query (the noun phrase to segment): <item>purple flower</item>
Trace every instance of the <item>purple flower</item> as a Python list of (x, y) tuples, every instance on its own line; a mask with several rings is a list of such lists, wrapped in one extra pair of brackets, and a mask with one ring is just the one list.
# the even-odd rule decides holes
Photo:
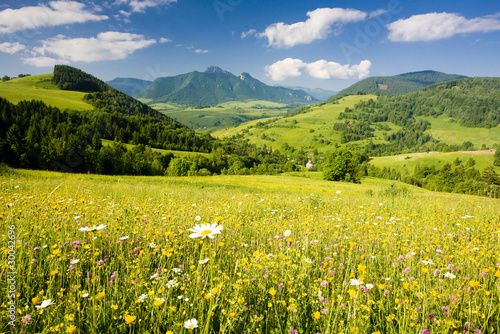
[(24, 316), (21, 320), (23, 324), (27, 326), (31, 321), (32, 319), (30, 315), (25, 315), (27, 316)]
[(75, 265), (71, 264), (69, 267), (70, 272), (71, 271), (74, 271), (76, 269)]
[(104, 261), (103, 260), (99, 260), (97, 264), (98, 266), (102, 266), (104, 263)]
[(431, 331), (427, 329), (423, 329), (422, 332), (422, 334), (431, 334)]
[(325, 308), (321, 310), (321, 313), (326, 314), (327, 314), (328, 310)]
[(407, 268), (403, 270), (403, 273), (406, 274), (410, 273), (410, 268)]
[(436, 269), (433, 274), (435, 276), (433, 277), (438, 277), (441, 272), (439, 269)]
[(281, 282), (278, 286), (279, 289), (283, 289), (284, 288), (284, 284), (282, 283)]
[(34, 247), (34, 249), (33, 249), (35, 252), (39, 250), (39, 247)]
[(321, 284), (322, 287), (327, 287), (328, 286), (328, 282), (324, 281), (322, 281)]
[(298, 330), (294, 329), (291, 327), (290, 328), (289, 334), (298, 334)]

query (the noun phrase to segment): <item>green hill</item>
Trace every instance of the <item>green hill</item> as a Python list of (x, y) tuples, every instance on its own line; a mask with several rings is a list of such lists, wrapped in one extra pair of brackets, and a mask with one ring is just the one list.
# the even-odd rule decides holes
[(136, 95), (142, 91), (150, 85), (152, 81), (138, 79), (132, 78), (116, 78), (105, 83), (118, 90), (119, 90), (132, 97), (136, 97)]
[(15, 79), (4, 82), (0, 81), (0, 97), (6, 99), (12, 103), (16, 104), (24, 100), (29, 99), (42, 100), (47, 104), (63, 110), (68, 108), (75, 110), (93, 110), (94, 107), (83, 99), (85, 92), (77, 91), (61, 90), (53, 81), (53, 73), (49, 74), (37, 75)]
[(464, 78), (465, 76), (432, 71), (420, 71), (391, 76), (385, 76), (371, 77), (360, 81), (334, 95), (330, 100), (347, 95), (372, 94), (377, 93), (384, 95), (400, 95), (416, 91), (425, 87), (442, 82)]
[(296, 103), (307, 104), (319, 101), (301, 90), (295, 90), (277, 86), (269, 86), (253, 78), (249, 73), (242, 73), (239, 77), (217, 67), (210, 67), (204, 72), (200, 72), (196, 71), (171, 77), (158, 78), (149, 86), (143, 91), (136, 95), (137, 98), (145, 99), (149, 102), (154, 103), (173, 103), (185, 106), (215, 106), (221, 103), (232, 101), (262, 100), (287, 104)]

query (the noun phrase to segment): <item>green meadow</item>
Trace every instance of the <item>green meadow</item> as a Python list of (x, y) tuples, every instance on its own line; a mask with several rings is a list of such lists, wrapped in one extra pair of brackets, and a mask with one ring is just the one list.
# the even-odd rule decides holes
[(86, 93), (81, 92), (60, 90), (52, 81), (53, 74), (44, 74), (25, 77), (17, 79), (13, 79), (4, 82), (0, 82), (0, 96), (15, 104), (26, 99), (33, 100), (42, 100), (45, 104), (56, 107), (62, 110), (66, 109), (79, 110), (94, 110), (93, 106), (83, 101), (83, 97)]
[(433, 192), (384, 180), (364, 179), (362, 184), (340, 183), (289, 175), (274, 176), (147, 177), (70, 174), (2, 168), (0, 178), (0, 223), (5, 231), (0, 236), (1, 275), (9, 278), (9, 289), (15, 296), (15, 305), (5, 292), (0, 297), (1, 332), (9, 332), (13, 326), (22, 333), (228, 333), (410, 333), (497, 333), (500, 329), (500, 226), (498, 220), (499, 199)]
[[(151, 107), (200, 132), (206, 132), (211, 133), (218, 130), (239, 125), (253, 120), (279, 116), (287, 112), (287, 105), (268, 101), (249, 101), (245, 102), (233, 101), (221, 103), (221, 104), (215, 107), (201, 108), (186, 108), (168, 103), (155, 103), (149, 104)], [(146, 103), (151, 102), (147, 100), (140, 100)]]

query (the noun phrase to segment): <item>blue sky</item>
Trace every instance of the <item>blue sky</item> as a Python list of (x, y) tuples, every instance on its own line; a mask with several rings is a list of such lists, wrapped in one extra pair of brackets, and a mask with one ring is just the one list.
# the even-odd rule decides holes
[(245, 0), (110, 0), (105, 2), (77, 1), (42, 1), (4, 0), (0, 5), (0, 75), (16, 76), (21, 73), (39, 74), (52, 72), (53, 64), (68, 64), (79, 68), (104, 80), (110, 80), (116, 77), (132, 77), (151, 80), (157, 77), (177, 75), (195, 70), (202, 71), (208, 66), (216, 65), (237, 75), (246, 72), (270, 85), (298, 86), (339, 90), (369, 76), (390, 75), (422, 70), (433, 70), (471, 76), (500, 76), (500, 2), (460, 0), (451, 1), (405, 0), (372, 1), (276, 0), (267, 1)]

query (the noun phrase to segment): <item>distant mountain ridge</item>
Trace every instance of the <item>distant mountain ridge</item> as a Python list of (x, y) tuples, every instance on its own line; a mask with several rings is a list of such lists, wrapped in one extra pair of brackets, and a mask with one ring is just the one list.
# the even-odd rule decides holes
[(294, 86), (290, 87), (286, 86), (284, 87), (289, 88), (296, 90), (301, 90), (314, 97), (321, 101), (326, 100), (332, 96), (333, 95), (337, 93), (336, 91), (328, 90), (320, 88), (309, 88), (298, 86)]
[(331, 99), (348, 95), (370, 94), (379, 93), (382, 95), (400, 95), (416, 91), (421, 89), (438, 83), (465, 78), (466, 76), (454, 74), (448, 74), (441, 72), (427, 70), (425, 71), (411, 72), (393, 76), (380, 76), (367, 78), (356, 83), (332, 96)]
[(296, 103), (303, 105), (320, 101), (302, 90), (297, 90), (275, 86), (269, 86), (254, 78), (250, 74), (245, 72), (237, 76), (216, 66), (211, 66), (204, 72), (200, 72), (196, 71), (171, 77), (156, 78), (151, 85), (135, 96), (138, 98), (148, 99), (154, 102), (173, 103), (188, 106), (195, 106), (199, 105), (208, 106), (215, 106), (223, 102), (234, 101), (262, 100), (280, 103), (290, 104)]

